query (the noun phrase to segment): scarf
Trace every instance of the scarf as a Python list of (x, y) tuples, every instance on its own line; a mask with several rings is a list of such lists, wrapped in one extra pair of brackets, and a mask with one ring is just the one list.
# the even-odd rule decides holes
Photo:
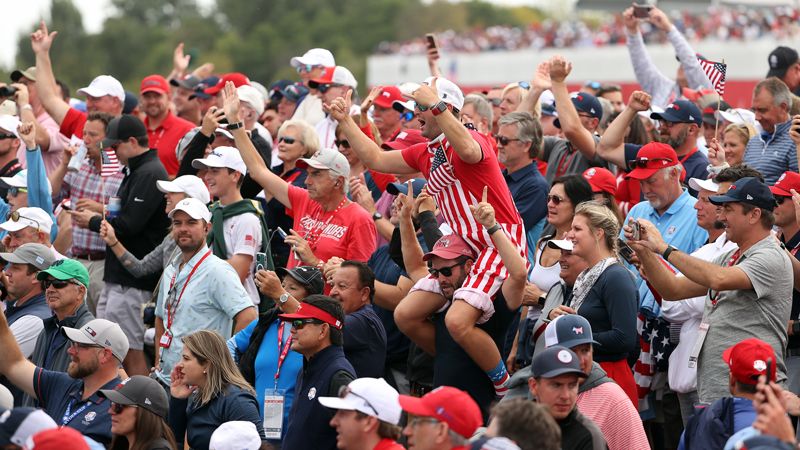
[(572, 300), (570, 306), (577, 312), (593, 286), (599, 277), (608, 267), (617, 262), (616, 257), (611, 257), (603, 259), (593, 266), (585, 270), (579, 274), (574, 285), (572, 293)]
[[(211, 247), (213, 254), (222, 259), (227, 259), (228, 257), (225, 246), (223, 222), (227, 219), (241, 214), (252, 213), (258, 217), (261, 223), (262, 239), (262, 248), (269, 244), (263, 219), (264, 215), (260, 208), (257, 207), (253, 200), (244, 199), (229, 205), (223, 206), (216, 202), (211, 206), (212, 218), (212, 226), (211, 230), (207, 236), (207, 243)], [(271, 256), (268, 251), (267, 253), (271, 260)]]
[(276, 320), (280, 312), (273, 300), (262, 298), (262, 303), (269, 302), (273, 306), (260, 315), (256, 326), (252, 332), (248, 346), (239, 359), (239, 368), (243, 376), (250, 385), (255, 386), (255, 360), (261, 346), (263, 340), (269, 328)]

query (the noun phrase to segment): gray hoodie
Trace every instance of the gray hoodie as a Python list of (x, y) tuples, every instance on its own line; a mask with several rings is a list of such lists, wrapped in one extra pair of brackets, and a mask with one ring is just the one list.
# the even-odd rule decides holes
[[(530, 365), (514, 373), (510, 380), (509, 389), (507, 393), (501, 400), (501, 402), (516, 398), (522, 398), (533, 399), (529, 391), (528, 380), (532, 377)], [(579, 386), (579, 394), (594, 388), (604, 383), (613, 382), (607, 375), (597, 362), (593, 362), (591, 371), (588, 377)]]

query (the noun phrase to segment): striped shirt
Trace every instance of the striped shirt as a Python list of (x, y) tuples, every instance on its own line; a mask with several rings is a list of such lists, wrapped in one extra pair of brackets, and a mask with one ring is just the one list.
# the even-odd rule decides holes
[(775, 130), (773, 134), (764, 133), (753, 136), (747, 143), (744, 156), (744, 162), (759, 171), (764, 177), (767, 184), (771, 185), (775, 183), (782, 173), (791, 170), (797, 172), (798, 166), (796, 146), (789, 136), (789, 130), (791, 126), (791, 120), (775, 125)]
[(610, 450), (649, 450), (650, 448), (638, 411), (634, 408), (629, 398), (618, 384), (611, 382), (606, 382), (578, 394), (577, 401), (578, 410), (587, 418), (596, 424), (602, 433)]
[[(93, 161), (87, 158), (77, 172), (68, 171), (64, 178), (61, 193), (61, 198), (70, 198), (73, 206), (80, 199), (86, 198), (106, 205), (109, 198), (115, 196), (123, 179), (123, 173), (119, 172), (106, 178), (102, 178), (99, 171)], [(106, 245), (99, 233), (80, 227), (72, 227), (72, 246), (71, 251), (72, 255), (85, 255), (91, 252), (101, 252), (106, 250)]]

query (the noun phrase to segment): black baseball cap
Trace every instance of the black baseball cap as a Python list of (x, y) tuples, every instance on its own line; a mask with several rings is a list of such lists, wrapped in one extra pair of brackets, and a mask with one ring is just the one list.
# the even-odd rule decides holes
[(776, 205), (775, 199), (769, 187), (758, 179), (753, 177), (746, 177), (738, 180), (732, 184), (724, 195), (709, 196), (709, 200), (712, 204), (719, 205), (732, 202), (737, 202), (749, 204), (763, 209), (772, 211)]
[(304, 286), (308, 291), (308, 295), (322, 294), (324, 289), (324, 283), (321, 271), (318, 268), (309, 266), (298, 266), (292, 269), (287, 269), (280, 267), (276, 269), (276, 273), (282, 278), (287, 275), (291, 276), (295, 280)]
[(687, 100), (677, 100), (672, 103), (662, 112), (655, 112), (651, 113), (650, 118), (673, 123), (693, 123), (700, 126), (702, 122), (702, 114), (699, 108), (693, 103)]
[(536, 354), (532, 361), (531, 370), (533, 378), (551, 378), (565, 374), (575, 374), (582, 378), (588, 377), (581, 369), (578, 356), (571, 350), (561, 345), (555, 345)]
[(778, 46), (769, 54), (768, 59), (769, 70), (766, 77), (774, 77), (783, 78), (790, 67), (798, 61), (798, 52), (790, 47), (782, 46)]
[(103, 141), (103, 147), (107, 148), (133, 137), (138, 138), (147, 136), (147, 131), (142, 121), (137, 116), (126, 114), (115, 118), (110, 121), (107, 127), (106, 133), (106, 137)]
[(147, 410), (161, 417), (166, 420), (169, 408), (169, 401), (165, 390), (157, 381), (149, 377), (141, 375), (134, 375), (121, 383), (116, 389), (103, 389), (99, 391), (99, 395), (108, 399), (112, 402), (122, 405), (134, 405)]
[(568, 314), (559, 316), (555, 319), (546, 327), (544, 335), (546, 347), (551, 347), (557, 345), (565, 347), (570, 349), (583, 344), (590, 344), (601, 345), (593, 339), (591, 326), (585, 317), (575, 314)]
[(193, 74), (189, 74), (179, 79), (174, 78), (169, 80), (170, 85), (190, 90), (194, 90), (197, 86), (202, 80)]

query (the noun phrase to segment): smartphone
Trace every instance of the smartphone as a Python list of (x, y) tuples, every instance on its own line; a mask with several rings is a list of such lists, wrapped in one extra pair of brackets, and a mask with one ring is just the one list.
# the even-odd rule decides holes
[(281, 238), (284, 239), (288, 236), (286, 232), (280, 227), (277, 227), (276, 230)]
[(425, 35), (428, 50), (438, 50), (438, 47), (435, 36), (433, 33), (429, 33)]
[(767, 386), (772, 379), (771, 373), (772, 375), (772, 370), (773, 362), (772, 358), (767, 358), (766, 365), (766, 380)]
[(633, 3), (633, 13), (634, 17), (640, 19), (644, 19), (649, 18), (649, 14), (653, 7), (652, 5), (646, 4), (639, 4)]
[(634, 254), (632, 247), (628, 246), (626, 242), (619, 238), (618, 239), (619, 254), (628, 264), (634, 264), (631, 262)]
[(262, 252), (257, 252), (256, 255), (256, 265), (255, 267), (256, 271), (262, 270), (266, 270), (267, 265), (266, 260), (267, 262), (267, 257), (266, 253)]
[(641, 238), (641, 226), (637, 221), (633, 221), (631, 224), (633, 239), (634, 240), (640, 240)]

